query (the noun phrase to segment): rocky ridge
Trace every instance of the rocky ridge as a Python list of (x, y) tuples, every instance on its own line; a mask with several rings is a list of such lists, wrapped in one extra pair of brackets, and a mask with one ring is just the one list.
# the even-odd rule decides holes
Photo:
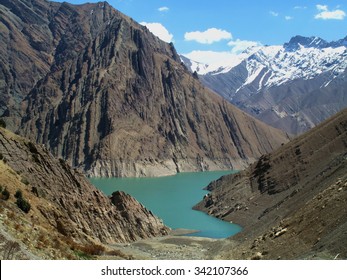
[[(31, 19), (41, 15), (41, 20), (37, 23), (44, 34), (49, 35), (47, 50), (51, 59), (44, 60), (47, 65), (25, 91), (21, 91), (20, 108), (7, 107), (3, 115), (14, 123), (14, 129), (34, 142), (45, 144), (53, 154), (66, 160), (73, 166), (81, 168), (88, 176), (154, 176), (175, 174), (176, 172), (224, 169), (240, 169), (288, 140), (287, 135), (260, 122), (237, 109), (204, 87), (182, 64), (172, 44), (164, 43), (143, 27), (105, 3), (75, 5), (55, 3), (41, 0), (34, 5), (31, 1), (17, 0), (26, 7), (25, 17), (6, 1), (1, 8), (6, 11), (6, 28), (17, 29), (16, 25), (27, 26), (27, 17)], [(30, 45), (30, 36), (20, 31), (18, 36), (26, 42), (25, 47), (41, 53), (40, 47)], [(11, 98), (16, 95), (15, 84), (4, 78), (3, 82)], [(7, 49), (22, 49), (22, 45), (15, 41), (9, 41)], [(21, 112), (20, 126), (15, 112)], [(12, 56), (20, 61), (21, 57), (12, 52)], [(10, 78), (16, 69), (6, 72)], [(35, 63), (41, 64), (39, 58)], [(10, 66), (12, 61), (6, 61)]]
[[(340, 258), (347, 258), (346, 233), (347, 215), (345, 206), (347, 199), (347, 178), (346, 174), (347, 146), (347, 109), (332, 118), (273, 152), (263, 156), (248, 168), (238, 174), (223, 177), (209, 185), (208, 189), (212, 191), (196, 208), (219, 218), (237, 223), (244, 227), (244, 231), (234, 238), (240, 242), (232, 251), (225, 251), (225, 257), (244, 258), (302, 258), (306, 257), (333, 258), (338, 254)], [(254, 256), (260, 252), (260, 256)]]
[[(8, 213), (17, 213), (18, 217), (17, 221), (23, 220), (22, 224), (13, 228), (22, 227), (25, 223), (35, 227), (38, 232), (40, 228), (51, 237), (55, 236), (60, 240), (71, 240), (80, 244), (98, 243), (109, 244), (135, 241), (144, 238), (166, 235), (169, 231), (160, 220), (133, 198), (122, 192), (114, 192), (111, 198), (107, 197), (88, 182), (83, 175), (69, 166), (65, 161), (56, 159), (42, 146), (36, 145), (0, 127), (0, 142), (1, 168), (0, 181), (2, 190), (6, 189), (11, 193), (9, 201), (0, 200), (3, 213), (5, 208)], [(23, 195), (31, 204), (31, 208), (28, 214), (23, 213), (12, 204), (13, 195), (18, 190), (22, 191)]]

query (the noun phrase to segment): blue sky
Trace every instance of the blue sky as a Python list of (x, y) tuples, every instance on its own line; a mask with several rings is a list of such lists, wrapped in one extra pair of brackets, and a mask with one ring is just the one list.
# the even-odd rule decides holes
[[(283, 44), (295, 35), (310, 36), (318, 36), (329, 41), (341, 39), (347, 36), (347, 0), (290, 0), (286, 1), (270, 0), (184, 0), (109, 0), (108, 2), (114, 7), (139, 22), (147, 25), (150, 30), (166, 41), (173, 41), (178, 53), (187, 54), (200, 50), (202, 55), (208, 51), (210, 55), (227, 52), (238, 53), (248, 46), (260, 44), (264, 45)], [(78, 4), (86, 2), (82, 0), (67, 0), (68, 2)]]

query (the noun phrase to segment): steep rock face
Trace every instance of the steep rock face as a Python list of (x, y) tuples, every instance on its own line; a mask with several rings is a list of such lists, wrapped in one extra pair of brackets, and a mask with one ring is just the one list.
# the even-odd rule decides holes
[(150, 237), (168, 234), (168, 228), (164, 226), (162, 222), (133, 198), (121, 192), (114, 192), (111, 199), (107, 197), (89, 183), (82, 174), (71, 169), (65, 161), (56, 159), (42, 146), (35, 145), (31, 142), (0, 128), (0, 152), (2, 160), (21, 177), (26, 186), (26, 192), (36, 196), (31, 202), (39, 216), (55, 230), (63, 235), (81, 242), (94, 241), (106, 243), (123, 242), (128, 242)]
[[(241, 224), (245, 228), (243, 233), (239, 236), (240, 240), (246, 236), (256, 243), (262, 244), (262, 250), (271, 253), (266, 258), (274, 258), (280, 255), (282, 250), (282, 257), (293, 258), (326, 250), (331, 255), (340, 253), (347, 257), (345, 240), (339, 243), (347, 235), (345, 230), (347, 214), (344, 206), (347, 200), (347, 178), (346, 174), (347, 146), (347, 109), (332, 118), (268, 155), (263, 156), (247, 169), (235, 175), (226, 176), (215, 182), (208, 187), (212, 192), (196, 208), (223, 219)], [(256, 244), (239, 245), (246, 251), (248, 246), (253, 247), (249, 252), (255, 253), (258, 249)], [(282, 241), (291, 239), (295, 241), (295, 248), (285, 248), (288, 243)], [(279, 238), (283, 234), (287, 235)]]
[[(54, 26), (53, 41), (57, 41), (57, 48), (48, 72), (33, 87), (29, 94), (24, 98), (22, 125), (17, 131), (34, 141), (45, 144), (55, 156), (61, 156), (73, 166), (81, 167), (89, 176), (153, 176), (173, 174), (180, 171), (193, 171), (232, 168), (239, 169), (288, 140), (285, 134), (254, 119), (234, 107), (202, 86), (181, 63), (173, 45), (164, 43), (142, 26), (111, 8), (104, 3), (77, 6), (60, 4), (52, 4), (53, 6), (69, 8), (75, 16), (63, 17), (69, 29), (59, 26), (55, 18), (50, 21), (50, 26)], [(9, 13), (15, 13), (15, 8), (7, 7)], [(77, 36), (73, 41), (67, 34), (74, 35), (77, 32)], [(60, 37), (55, 34), (65, 34)]]
[[(101, 3), (94, 5), (86, 4), (77, 8), (69, 3), (57, 3), (40, 0), (36, 1), (28, 0), (8, 0), (0, 2), (0, 51), (0, 89), (1, 93), (0, 100), (0, 114), (9, 118), (7, 122), (13, 126), (17, 125), (21, 112), (21, 102), (39, 80), (43, 78), (51, 69), (53, 63), (57, 66), (74, 56), (85, 47), (85, 43), (95, 36), (102, 24), (113, 16), (115, 12), (107, 3)], [(102, 8), (102, 12), (91, 14), (91, 9)], [(12, 125), (9, 120), (13, 121)]]

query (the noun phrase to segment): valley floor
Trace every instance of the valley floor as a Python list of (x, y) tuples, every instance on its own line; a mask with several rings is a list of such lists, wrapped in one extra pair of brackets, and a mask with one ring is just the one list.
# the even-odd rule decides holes
[[(146, 260), (201, 260), (222, 259), (221, 252), (228, 247), (232, 247), (233, 241), (226, 239), (217, 239), (200, 237), (186, 236), (182, 236), (182, 230), (178, 231), (180, 232), (174, 231), (168, 236), (149, 239), (127, 244), (116, 244), (112, 246), (115, 250), (121, 252), (122, 258)], [(99, 259), (105, 259), (105, 256), (100, 256)], [(111, 260), (114, 257), (110, 256)]]
[(100, 255), (97, 259), (115, 259), (150, 260), (216, 260), (239, 259), (293, 259), (291, 258), (274, 258), (275, 255), (281, 256), (282, 254), (287, 255), (297, 255), (296, 259), (308, 259), (325, 260), (344, 259), (343, 249), (341, 254), (333, 254), (326, 250), (314, 250), (303, 253), (301, 249), (296, 244), (285, 246), (285, 250), (282, 246), (275, 246), (269, 256), (256, 254), (253, 247), (251, 250), (247, 245), (251, 245), (252, 241), (246, 239), (244, 244), (228, 238), (224, 239), (217, 239), (197, 237), (168, 235), (168, 236), (143, 240), (127, 244), (116, 244), (111, 246), (120, 257)]

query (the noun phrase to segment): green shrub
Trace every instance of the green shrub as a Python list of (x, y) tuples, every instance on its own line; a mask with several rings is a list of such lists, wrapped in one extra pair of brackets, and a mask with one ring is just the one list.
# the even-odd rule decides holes
[(23, 198), (17, 198), (16, 205), (17, 203), (17, 205), (23, 212), (28, 213), (30, 211), (31, 207), (30, 203), (26, 200)]
[(10, 196), (10, 195), (9, 191), (5, 188), (1, 193), (3, 201), (4, 200), (8, 200)]
[(33, 143), (29, 141), (27, 144), (31, 153), (34, 154), (38, 154), (38, 151), (34, 143)]
[(21, 190), (17, 190), (14, 196), (16, 196), (14, 197), (18, 199), (23, 198), (22, 191)]
[(0, 119), (0, 127), (5, 128), (6, 128), (6, 124), (4, 120), (2, 119)]
[(37, 188), (36, 187), (32, 187), (31, 191), (35, 196), (39, 197), (39, 192)]

